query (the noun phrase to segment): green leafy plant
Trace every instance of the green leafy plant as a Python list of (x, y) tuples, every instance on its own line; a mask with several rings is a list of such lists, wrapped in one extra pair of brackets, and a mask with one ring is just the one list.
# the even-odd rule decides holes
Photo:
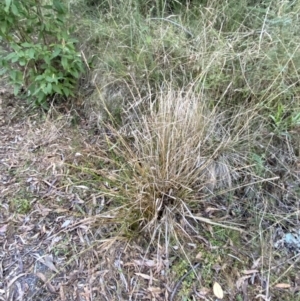
[(68, 25), (67, 20), (67, 8), (61, 1), (53, 0), (51, 4), (43, 4), (43, 1), (36, 0), (22, 1), (6, 0), (4, 5), (0, 7), (0, 15), (1, 21), (0, 32), (0, 36), (9, 53), (0, 59), (1, 73), (8, 74), (10, 82), (13, 84), (15, 96), (19, 93), (22, 87), (26, 89), (29, 99), (39, 106), (47, 107), (47, 98), (57, 94), (63, 97), (74, 96), (74, 92), (79, 78), (84, 69), (80, 53), (76, 49), (77, 40), (70, 36), (71, 29)]
[(12, 203), (14, 208), (17, 213), (24, 214), (28, 213), (31, 209), (31, 206), (30, 201), (24, 198), (15, 198), (17, 199), (13, 199)]
[(286, 107), (281, 104), (278, 104), (276, 112), (274, 109), (274, 113), (269, 115), (272, 121), (272, 126), (274, 130), (280, 132), (278, 133), (283, 133), (300, 124), (300, 114), (297, 109), (295, 112), (290, 112)]

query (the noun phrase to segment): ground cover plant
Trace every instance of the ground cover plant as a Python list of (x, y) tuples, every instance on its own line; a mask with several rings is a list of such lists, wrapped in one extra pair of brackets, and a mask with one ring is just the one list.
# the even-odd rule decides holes
[(0, 37), (6, 53), (0, 60), (2, 74), (8, 73), (10, 81), (14, 87), (14, 94), (18, 96), (23, 88), (28, 100), (38, 106), (47, 107), (47, 99), (56, 94), (65, 97), (73, 96), (79, 79), (83, 71), (83, 61), (75, 46), (78, 41), (70, 36), (71, 28), (68, 24), (67, 19), (67, 7), (60, 1), (52, 1), (52, 4), (43, 3), (39, 1), (14, 1), (10, 0), (5, 2), (1, 7), (0, 13), (2, 20)]
[[(55, 33), (64, 31), (66, 41), (75, 38), (79, 42), (68, 52), (70, 64), (85, 62), (85, 78), (75, 72), (74, 79), (81, 78), (82, 94), (76, 94), (76, 102), (63, 93), (65, 105), (55, 104), (53, 93), (46, 93), (48, 110), (33, 109), (22, 99), (16, 99), (3, 70), (0, 109), (0, 201), (0, 245), (1, 251), (0, 300), (296, 300), (300, 300), (299, 254), (300, 250), (299, 213), (300, 142), (299, 137), (300, 108), (299, 97), (299, 3), (295, 1), (239, 1), (115, 0), (91, 1), (72, 0), (64, 2), (64, 18), (74, 31), (67, 32), (60, 22), (51, 25)], [(58, 1), (28, 2), (58, 12)], [(21, 76), (37, 71), (28, 62)], [(2, 14), (12, 7), (13, 1), (5, 1)], [(15, 69), (3, 64), (9, 76)], [(32, 94), (42, 90), (33, 86)], [(19, 33), (15, 28), (10, 28), (10, 33)], [(51, 65), (58, 57), (49, 60)]]

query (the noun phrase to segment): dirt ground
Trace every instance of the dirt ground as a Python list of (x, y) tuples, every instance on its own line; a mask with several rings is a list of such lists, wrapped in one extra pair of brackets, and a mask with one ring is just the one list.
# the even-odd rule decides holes
[(16, 100), (13, 95), (5, 90), (1, 90), (0, 130), (0, 252), (0, 300), (41, 300), (45, 301), (56, 300), (152, 300), (165, 300), (172, 289), (163, 275), (167, 264), (162, 250), (160, 256), (155, 252), (155, 258), (145, 257), (145, 250), (122, 241), (114, 242), (114, 248), (110, 248), (110, 241), (106, 239), (109, 229), (99, 228), (94, 214), (100, 211), (104, 201), (96, 190), (91, 187), (76, 184), (67, 169), (66, 165), (76, 165), (82, 157), (87, 157), (100, 146), (97, 138), (89, 139), (89, 133), (93, 130), (84, 127), (84, 120), (80, 120), (80, 127), (74, 127), (68, 114), (58, 114), (57, 118), (46, 116), (41, 117), (38, 112), (26, 112), (21, 100)]

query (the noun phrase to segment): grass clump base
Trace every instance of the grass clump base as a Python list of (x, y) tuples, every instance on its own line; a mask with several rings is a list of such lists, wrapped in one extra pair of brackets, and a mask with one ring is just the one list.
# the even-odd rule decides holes
[[(143, 104), (143, 113), (136, 114), (120, 131), (110, 128), (110, 137), (106, 135), (107, 143), (107, 149), (99, 159), (108, 163), (107, 167), (98, 171), (107, 187), (101, 189), (106, 196), (112, 199), (113, 208), (111, 218), (120, 223), (123, 234), (145, 232), (153, 238), (164, 229), (169, 229), (165, 235), (178, 236), (178, 231), (187, 234), (196, 231), (192, 225), (200, 220), (206, 221), (201, 211), (209, 198), (221, 196), (224, 192), (233, 191), (239, 187), (242, 178), (251, 173), (251, 169), (247, 165), (247, 156), (249, 144), (254, 135), (248, 132), (250, 123), (254, 124), (256, 114), (254, 108), (238, 113), (233, 116), (218, 112), (217, 106), (212, 112), (206, 104), (203, 95), (196, 94), (191, 91), (177, 91), (167, 88), (159, 92), (156, 100), (144, 99)], [(187, 233), (185, 227), (190, 228)], [(224, 200), (224, 204), (230, 201)]]

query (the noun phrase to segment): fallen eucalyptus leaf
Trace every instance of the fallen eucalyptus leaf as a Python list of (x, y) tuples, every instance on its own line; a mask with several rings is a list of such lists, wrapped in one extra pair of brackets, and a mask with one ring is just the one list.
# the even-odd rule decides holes
[(286, 289), (291, 288), (291, 285), (287, 283), (279, 283), (274, 286), (275, 288)]
[(7, 230), (7, 226), (9, 225), (5, 224), (4, 225), (0, 227), (0, 235), (3, 235)]
[(219, 299), (223, 299), (224, 295), (224, 293), (219, 283), (215, 282), (213, 286), (213, 292), (215, 296)]

